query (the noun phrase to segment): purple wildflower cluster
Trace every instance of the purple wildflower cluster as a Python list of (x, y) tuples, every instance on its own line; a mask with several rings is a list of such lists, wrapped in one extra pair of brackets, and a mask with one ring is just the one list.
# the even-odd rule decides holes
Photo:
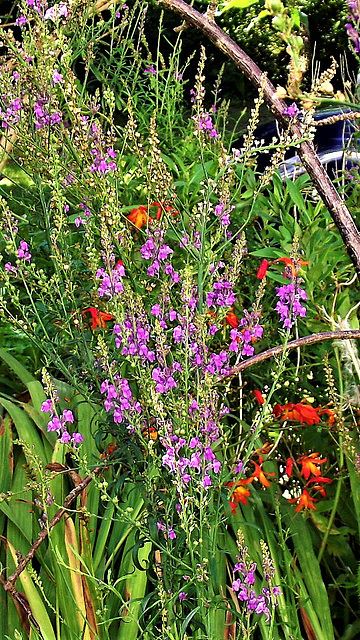
[(150, 326), (145, 314), (132, 315), (128, 311), (122, 324), (115, 324), (113, 331), (115, 338), (116, 347), (121, 350), (121, 356), (139, 357), (142, 363), (151, 362), (155, 362), (155, 352), (148, 346), (150, 339)]
[(83, 202), (81, 202), (78, 206), (83, 209), (83, 213), (84, 217), (80, 216), (77, 217), (74, 221), (75, 226), (78, 228), (82, 225), (85, 225), (90, 217), (91, 213), (89, 207)]
[(105, 174), (109, 172), (116, 171), (117, 167), (116, 162), (113, 160), (116, 159), (116, 153), (113, 148), (108, 148), (105, 155), (102, 155), (101, 151), (97, 149), (92, 149), (90, 153), (94, 156), (94, 161), (90, 167), (90, 173), (96, 173)]
[(166, 537), (168, 537), (168, 539), (173, 540), (177, 537), (173, 527), (170, 526), (166, 527), (161, 520), (157, 522), (157, 530), (163, 532)]
[(157, 74), (157, 72), (156, 68), (152, 65), (149, 66), (149, 67), (144, 70), (145, 75), (146, 74), (155, 75)]
[(200, 117), (196, 116), (194, 117), (196, 124), (196, 131), (203, 131), (208, 137), (213, 138), (218, 137), (218, 133), (214, 125), (212, 120), (212, 116), (207, 112), (203, 112)]
[(237, 328), (233, 328), (230, 333), (231, 342), (229, 348), (230, 351), (237, 353), (240, 351), (242, 356), (252, 356), (254, 352), (253, 342), (262, 337), (263, 335), (263, 328), (259, 323), (260, 315), (254, 311), (249, 312), (245, 309), (243, 312), (245, 317), (239, 321), (239, 326), (241, 329)]
[(306, 308), (301, 304), (300, 300), (306, 300), (307, 296), (306, 291), (300, 288), (299, 284), (302, 282), (302, 278), (294, 278), (292, 282), (281, 287), (277, 287), (277, 296), (279, 299), (276, 306), (276, 310), (279, 314), (282, 322), (285, 329), (291, 329), (298, 316), (302, 317), (306, 317)]
[(202, 249), (201, 248), (201, 235), (199, 231), (194, 230), (192, 234), (192, 238), (190, 239), (188, 234), (184, 232), (181, 239), (179, 243), (179, 247), (182, 248), (188, 247), (189, 245), (194, 248), (198, 250)]
[[(107, 272), (104, 268), (100, 268), (97, 270), (96, 277), (100, 282), (100, 286), (98, 289), (98, 293), (99, 297), (107, 297), (111, 299), (120, 292), (124, 291), (124, 287), (122, 279), (125, 275), (125, 271), (124, 266), (118, 263), (112, 268), (110, 267)], [(115, 259), (113, 258), (112, 262), (114, 265)]]
[(102, 384), (100, 390), (102, 394), (106, 396), (104, 402), (104, 407), (107, 413), (111, 412), (114, 422), (118, 424), (127, 423), (127, 428), (132, 434), (135, 430), (133, 426), (134, 421), (134, 417), (138, 416), (142, 411), (141, 405), (138, 401), (134, 400), (128, 380), (118, 375), (115, 375), (112, 384), (109, 380), (105, 380)]
[(174, 269), (172, 265), (167, 259), (173, 254), (173, 249), (168, 245), (164, 243), (164, 239), (165, 231), (161, 229), (156, 229), (153, 234), (149, 236), (147, 240), (141, 248), (140, 253), (144, 260), (153, 261), (146, 271), (149, 277), (159, 277), (161, 268), (163, 273), (170, 276), (173, 283), (177, 283), (180, 282), (180, 276)]
[(165, 394), (169, 392), (172, 389), (177, 387), (177, 383), (174, 377), (175, 372), (181, 372), (182, 368), (180, 363), (174, 360), (169, 367), (164, 362), (159, 366), (155, 367), (152, 372), (152, 378), (156, 383), (155, 391), (158, 393)]
[(35, 126), (37, 130), (39, 130), (47, 126), (52, 126), (61, 124), (62, 120), (62, 114), (58, 111), (50, 112), (48, 106), (50, 98), (46, 96), (38, 96), (33, 108), (35, 119)]
[(220, 202), (216, 205), (215, 210), (215, 215), (220, 219), (220, 223), (222, 227), (227, 228), (230, 224), (230, 214), (231, 212), (234, 208), (234, 206), (226, 207), (224, 203)]
[(70, 434), (66, 425), (74, 423), (74, 416), (71, 410), (65, 409), (60, 416), (57, 415), (56, 410), (56, 403), (57, 397), (54, 399), (48, 399), (42, 404), (41, 409), (44, 413), (50, 413), (51, 418), (47, 426), (47, 430), (50, 432), (56, 431), (61, 443), (66, 444), (71, 444), (75, 446), (81, 444), (83, 441), (83, 436), (77, 432)]
[(29, 262), (31, 261), (31, 253), (29, 252), (29, 248), (27, 243), (21, 239), (20, 244), (20, 245), (17, 252), (17, 257)]
[(264, 615), (268, 623), (271, 617), (270, 608), (277, 605), (277, 597), (281, 592), (279, 587), (271, 587), (271, 578), (273, 577), (265, 572), (265, 577), (268, 582), (269, 586), (262, 588), (261, 593), (258, 595), (254, 589), (256, 579), (255, 574), (257, 567), (257, 563), (249, 563), (248, 558), (247, 547), (243, 547), (241, 556), (237, 556), (239, 562), (234, 566), (233, 573), (237, 573), (241, 576), (234, 580), (232, 584), (232, 588), (237, 594), (239, 601), (245, 604), (247, 613), (255, 613), (258, 615)]
[(345, 25), (346, 30), (348, 35), (352, 42), (354, 46), (354, 51), (359, 54), (360, 48), (360, 41), (358, 27), (359, 29), (360, 17), (360, 4), (359, 0), (347, 0), (348, 8), (350, 12), (348, 17), (348, 21)]
[[(117, 167), (115, 160), (116, 160), (116, 151), (111, 147), (106, 145), (103, 134), (102, 128), (98, 122), (92, 122), (92, 123), (88, 132), (88, 137), (91, 142), (92, 146), (90, 153), (93, 157), (93, 161), (89, 169), (90, 173), (98, 173), (102, 175), (116, 171)], [(88, 116), (82, 116), (82, 122), (86, 126), (89, 118)]]
[(67, 5), (63, 3), (61, 3), (51, 7), (46, 10), (44, 16), (44, 20), (50, 20), (54, 22), (55, 22), (61, 18), (65, 18), (65, 20), (68, 16), (69, 11)]
[[(67, 19), (69, 12), (68, 8), (66, 4), (62, 3), (57, 4), (49, 8), (47, 0), (26, 0), (26, 4), (29, 10), (37, 14), (45, 21), (49, 21), (56, 22), (62, 19)], [(17, 19), (15, 24), (18, 26), (23, 27), (27, 24), (28, 20), (25, 16), (21, 14)]]
[(64, 83), (64, 78), (63, 78), (58, 70), (59, 69), (54, 69), (52, 77), (52, 82), (53, 84), (57, 84), (60, 83), (60, 84)]
[(181, 493), (182, 487), (195, 481), (201, 485), (206, 490), (213, 485), (213, 474), (218, 474), (221, 469), (221, 463), (216, 457), (210, 445), (211, 442), (216, 442), (218, 430), (213, 428), (206, 436), (203, 440), (197, 436), (192, 438), (188, 441), (175, 435), (170, 433), (165, 437), (161, 437), (160, 441), (165, 449), (162, 459), (163, 466), (167, 468), (170, 474), (173, 475), (179, 491)]
[[(232, 307), (236, 301), (236, 297), (231, 284), (228, 278), (224, 275), (225, 276), (219, 276), (218, 280), (214, 282), (212, 286), (212, 290), (207, 295), (206, 299), (206, 303), (209, 308), (212, 307), (216, 309), (218, 307), (224, 308), (228, 307)], [(225, 267), (224, 263), (218, 263), (216, 268), (212, 267), (211, 271), (214, 273), (220, 268)]]
[(8, 104), (4, 111), (0, 110), (1, 127), (4, 129), (10, 128), (20, 121), (20, 112), (22, 108), (22, 105), (19, 98), (15, 98), (8, 103), (7, 96), (1, 96), (3, 104)]
[[(32, 257), (30, 251), (29, 253), (29, 248), (27, 242), (21, 239), (19, 246), (17, 250), (17, 258), (23, 260), (25, 264), (28, 262), (30, 263)], [(4, 266), (6, 272), (15, 276), (19, 273), (17, 268), (13, 266), (11, 262), (7, 262)]]

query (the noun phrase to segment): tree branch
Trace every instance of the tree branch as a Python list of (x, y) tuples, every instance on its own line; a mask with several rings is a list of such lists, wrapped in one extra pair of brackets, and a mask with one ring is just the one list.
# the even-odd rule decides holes
[(251, 357), (232, 368), (226, 376), (223, 376), (218, 380), (221, 381), (229, 377), (233, 377), (248, 368), (258, 363), (270, 358), (283, 352), (284, 348), (287, 350), (291, 350), (306, 345), (328, 340), (360, 339), (360, 330), (349, 330), (345, 331), (333, 331), (314, 334), (293, 340), (286, 345), (279, 345), (254, 356)]
[[(360, 234), (348, 209), (338, 193), (322, 165), (311, 142), (301, 142), (299, 149), (299, 155), (320, 196), (332, 217), (338, 229), (350, 258), (353, 263), (358, 274), (360, 277)], [(261, 70), (247, 54), (226, 34), (212, 21), (181, 0), (157, 0), (160, 4), (181, 15), (185, 22), (195, 27), (207, 36), (216, 47), (232, 60), (256, 88), (260, 86), (263, 75)], [(284, 101), (278, 98), (274, 87), (270, 81), (266, 79), (265, 83), (264, 98), (276, 118), (283, 127), (287, 127), (289, 123), (283, 112), (286, 105)], [(302, 136), (299, 125), (294, 123), (291, 127), (291, 131), (300, 140)]]
[(63, 507), (60, 508), (48, 524), (46, 528), (41, 531), (37, 539), (28, 552), (19, 563), (14, 573), (12, 574), (4, 585), (4, 589), (12, 594), (15, 594), (15, 583), (17, 579), (32, 559), (43, 541), (48, 535), (52, 529), (61, 519), (65, 514), (67, 509), (82, 491), (86, 488), (93, 478), (103, 470), (103, 467), (96, 467), (91, 476), (87, 476), (75, 487), (72, 490), (65, 499)]

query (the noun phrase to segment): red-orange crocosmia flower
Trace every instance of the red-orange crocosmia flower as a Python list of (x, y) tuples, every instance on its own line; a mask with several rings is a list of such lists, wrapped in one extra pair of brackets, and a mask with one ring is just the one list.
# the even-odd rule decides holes
[(173, 216), (180, 215), (178, 214), (180, 213), (173, 209), (173, 207), (169, 205), (165, 205), (156, 201), (150, 204), (149, 207), (157, 207), (156, 216), (156, 220), (159, 221), (164, 211), (171, 214)]
[(306, 487), (312, 483), (318, 483), (313, 485), (311, 488), (320, 492), (320, 493), (323, 497), (327, 497), (327, 494), (325, 489), (321, 484), (331, 483), (332, 481), (331, 479), (324, 477), (320, 476), (316, 476), (318, 477), (312, 478), (306, 483)]
[[(283, 262), (287, 266), (291, 268), (292, 274), (295, 278), (297, 275), (296, 267), (294, 263), (290, 258), (286, 257), (281, 257), (273, 261), (273, 263), (279, 262)], [(299, 264), (303, 266), (309, 264), (309, 262), (307, 261), (299, 260), (298, 263)]]
[(316, 499), (311, 497), (306, 489), (303, 489), (303, 491), (301, 495), (297, 498), (292, 499), (288, 499), (288, 503), (293, 503), (297, 502), (298, 503), (296, 508), (295, 511), (298, 512), (303, 509), (308, 509), (317, 510), (313, 503), (319, 501)]
[(135, 225), (139, 229), (148, 224), (151, 219), (148, 214), (147, 207), (141, 205), (137, 208), (132, 209), (131, 213), (126, 218)]
[(319, 416), (328, 415), (327, 423), (330, 425), (331, 425), (335, 424), (336, 420), (336, 413), (333, 411), (329, 409), (319, 407), (318, 410), (318, 414)]
[[(237, 511), (237, 506), (240, 501), (243, 505), (247, 505), (247, 498), (251, 495), (249, 490), (245, 486), (252, 483), (253, 479), (252, 477), (238, 480), (229, 500), (231, 511), (234, 515)], [(225, 485), (231, 488), (236, 484), (234, 482), (230, 482)]]
[(89, 313), (91, 316), (92, 321), (91, 328), (95, 329), (98, 327), (102, 328), (106, 328), (106, 322), (110, 321), (114, 319), (112, 315), (98, 310), (98, 309), (91, 307), (81, 311), (82, 315)]
[(318, 465), (324, 464), (327, 460), (327, 458), (321, 459), (318, 452), (307, 455), (300, 457), (296, 462), (301, 466), (301, 470), (300, 475), (307, 479), (309, 478), (311, 474), (317, 477), (321, 476), (321, 470)]
[(107, 448), (100, 454), (100, 458), (106, 458), (106, 457), (111, 455), (115, 450), (117, 445), (113, 442), (107, 446)]
[(226, 322), (233, 328), (237, 328), (239, 324), (239, 321), (236, 315), (232, 311), (228, 311), (225, 317)]
[(285, 473), (289, 478), (292, 477), (293, 467), (293, 460), (292, 458), (288, 458), (286, 461), (286, 464)]
[[(295, 278), (297, 275), (296, 267), (293, 261), (288, 257), (280, 257), (280, 258), (273, 260), (271, 263), (264, 259), (261, 263), (256, 276), (258, 279), (262, 279), (266, 276), (269, 266), (277, 262), (283, 262), (287, 266), (291, 268), (292, 274)], [(303, 266), (309, 264), (309, 261), (300, 260), (296, 263)]]
[(259, 279), (263, 279), (266, 275), (268, 268), (270, 265), (270, 264), (265, 258), (261, 263), (261, 264), (257, 272), (257, 273), (256, 277)]
[(267, 455), (270, 451), (273, 445), (271, 444), (267, 441), (266, 443), (259, 448), (255, 450), (253, 455), (258, 455), (263, 461), (261, 453), (262, 454)]
[(304, 400), (300, 403), (289, 403), (283, 406), (278, 404), (275, 405), (273, 411), (275, 417), (280, 417), (281, 421), (287, 420), (299, 422), (302, 424), (314, 425), (320, 422), (320, 418), (318, 414), (318, 410)]
[(260, 391), (256, 389), (256, 390), (253, 391), (254, 394), (258, 403), (261, 405), (263, 405), (265, 402), (265, 400), (263, 396), (262, 395), (261, 391)]
[(265, 472), (262, 470), (262, 466), (251, 460), (251, 463), (255, 466), (255, 470), (252, 475), (251, 478), (257, 478), (263, 486), (267, 487), (271, 487), (270, 483), (266, 477), (267, 476), (274, 476), (275, 474), (276, 473), (271, 473)]
[(155, 427), (153, 426), (147, 426), (147, 425), (142, 428), (142, 433), (147, 440), (151, 439), (151, 440), (155, 441), (158, 437), (158, 433)]

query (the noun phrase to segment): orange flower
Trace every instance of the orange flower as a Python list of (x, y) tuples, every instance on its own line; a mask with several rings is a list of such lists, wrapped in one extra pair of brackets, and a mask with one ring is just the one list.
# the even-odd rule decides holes
[(318, 410), (318, 411), (319, 416), (325, 415), (325, 414), (329, 416), (327, 420), (327, 422), (330, 426), (331, 425), (335, 424), (336, 420), (336, 413), (333, 411), (329, 409), (319, 407)]
[(155, 427), (146, 425), (146, 426), (143, 427), (141, 431), (145, 438), (148, 440), (150, 439), (154, 441), (157, 440), (158, 436), (158, 433)]
[[(225, 317), (222, 322), (225, 326), (226, 323), (230, 325), (231, 327), (236, 328), (238, 327), (239, 322), (237, 317), (234, 312), (233, 314), (232, 307), (231, 310), (227, 312)], [(207, 314), (210, 318), (212, 322), (216, 322), (217, 315), (216, 313), (211, 311), (207, 311)]]
[(298, 512), (302, 510), (303, 509), (308, 509), (317, 510), (313, 503), (319, 501), (316, 499), (311, 497), (306, 489), (304, 489), (301, 495), (297, 498), (292, 499), (288, 499), (289, 504), (290, 503), (298, 503), (296, 508), (295, 511)]
[(286, 461), (286, 464), (285, 473), (289, 478), (292, 477), (293, 467), (293, 460), (292, 458), (288, 458)]
[[(280, 262), (284, 262), (286, 266), (287, 266), (291, 267), (292, 275), (296, 278), (297, 274), (296, 268), (294, 263), (290, 258), (286, 257), (282, 257), (273, 261), (273, 263)], [(303, 265), (307, 265), (310, 263), (307, 261), (299, 260), (298, 263), (299, 264), (303, 266)]]
[[(314, 478), (312, 478), (306, 483), (306, 487), (307, 486), (312, 483), (322, 483), (322, 484), (331, 483), (332, 481), (331, 479), (324, 477), (318, 476)], [(321, 484), (313, 484), (312, 489), (319, 491), (323, 497), (327, 497), (327, 494), (325, 488), (321, 486)]]
[(253, 391), (254, 394), (258, 403), (261, 405), (263, 405), (265, 402), (265, 400), (263, 396), (262, 395), (261, 391), (260, 391), (256, 389), (256, 390)]
[(300, 475), (307, 479), (309, 478), (312, 473), (315, 476), (321, 476), (321, 469), (316, 465), (324, 464), (327, 460), (327, 458), (321, 459), (318, 452), (307, 455), (309, 456), (302, 456), (296, 461), (302, 467)]
[[(229, 502), (232, 514), (236, 514), (237, 510), (237, 506), (239, 502), (247, 506), (247, 499), (250, 495), (250, 491), (246, 487), (246, 485), (251, 484), (253, 480), (253, 477), (242, 479), (237, 481), (235, 488), (232, 493)], [(234, 482), (230, 482), (225, 485), (231, 488), (236, 484)]]
[(237, 328), (239, 323), (237, 316), (232, 312), (234, 311), (228, 311), (225, 318), (226, 322), (233, 328)]
[[(261, 263), (256, 276), (258, 279), (262, 279), (266, 276), (269, 266), (277, 262), (284, 262), (286, 266), (291, 267), (292, 273), (295, 278), (297, 275), (297, 273), (295, 265), (293, 261), (288, 257), (281, 257), (276, 259), (269, 263), (267, 260), (263, 260)], [(303, 266), (310, 263), (307, 261), (299, 260), (298, 263)]]
[(313, 407), (304, 400), (302, 402), (297, 404), (291, 403), (282, 406), (279, 404), (275, 404), (273, 411), (275, 417), (280, 417), (281, 421), (287, 420), (299, 422), (302, 424), (307, 423), (305, 424), (312, 425), (320, 422), (320, 418), (318, 414), (318, 409)]
[(255, 450), (253, 455), (258, 455), (261, 460), (260, 463), (263, 461), (262, 455), (261, 454), (267, 455), (270, 451), (273, 445), (271, 444), (267, 441), (263, 446)]
[(256, 278), (257, 277), (258, 279), (262, 279), (266, 276), (267, 270), (270, 265), (270, 264), (267, 260), (263, 260), (257, 272)]
[(178, 214), (180, 213), (173, 209), (173, 207), (169, 205), (164, 205), (164, 203), (160, 203), (156, 201), (150, 204), (149, 207), (157, 207), (156, 216), (156, 220), (159, 221), (164, 211), (171, 214), (173, 216), (180, 215)]
[(270, 483), (266, 477), (267, 476), (273, 476), (276, 474), (274, 473), (269, 473), (265, 472), (262, 470), (262, 466), (251, 460), (250, 462), (254, 465), (255, 469), (254, 473), (252, 474), (251, 478), (257, 478), (263, 486), (267, 487), (271, 487)]
[(126, 218), (135, 225), (139, 229), (148, 224), (151, 219), (148, 214), (147, 207), (141, 205), (137, 208), (132, 209), (131, 213)]
[(106, 322), (110, 321), (114, 319), (112, 315), (98, 310), (95, 308), (91, 307), (81, 311), (82, 316), (88, 312), (91, 316), (92, 321), (91, 328), (95, 329), (98, 327), (102, 328), (106, 328)]

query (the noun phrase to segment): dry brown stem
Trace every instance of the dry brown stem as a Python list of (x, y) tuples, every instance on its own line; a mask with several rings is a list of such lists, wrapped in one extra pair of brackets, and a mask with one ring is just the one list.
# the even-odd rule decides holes
[(234, 377), (246, 369), (258, 363), (282, 353), (285, 349), (286, 351), (327, 340), (342, 340), (349, 339), (351, 340), (360, 338), (360, 330), (349, 330), (345, 331), (334, 331), (312, 334), (289, 342), (285, 345), (279, 345), (251, 357), (232, 368), (227, 375), (219, 378), (219, 382), (230, 377)]

